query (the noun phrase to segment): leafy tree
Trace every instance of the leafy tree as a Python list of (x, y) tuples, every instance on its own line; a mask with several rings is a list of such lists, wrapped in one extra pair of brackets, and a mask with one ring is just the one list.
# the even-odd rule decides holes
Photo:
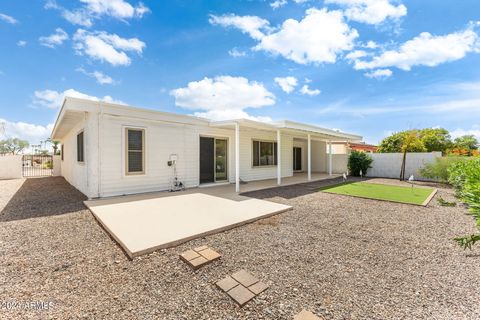
[(409, 152), (425, 152), (440, 151), (444, 153), (453, 146), (450, 135), (446, 129), (440, 128), (426, 128), (419, 130), (408, 130), (395, 133), (381, 141), (378, 151), (385, 153), (396, 153), (403, 152), (402, 147), (406, 138), (413, 132), (417, 135), (420, 142), (411, 146)]
[(8, 139), (0, 141), (0, 153), (6, 153), (17, 154), (21, 152), (25, 149), (29, 147), (29, 145), (28, 141), (22, 140), (18, 138), (8, 138)]
[(401, 148), (404, 138), (405, 132), (399, 132), (391, 135), (392, 136), (387, 137), (381, 141), (380, 146), (379, 144), (378, 152), (383, 153), (394, 153), (401, 152)]
[(428, 153), (429, 152), (436, 151), (440, 151), (444, 153), (452, 147), (452, 143), (450, 134), (449, 134), (448, 130), (441, 128), (426, 128), (419, 131), (420, 138), (424, 145)]
[(478, 141), (474, 135), (466, 135), (459, 137), (454, 140), (454, 147), (457, 149), (463, 150), (467, 150), (467, 151), (470, 156), (473, 150), (477, 150), (479, 146), (479, 142)]
[(362, 171), (363, 175), (366, 175), (368, 169), (371, 168), (371, 163), (372, 165), (373, 160), (370, 155), (364, 152), (360, 151), (355, 151), (355, 150), (351, 152), (351, 153), (348, 160), (348, 168), (351, 175), (356, 176), (360, 176), (360, 170)]

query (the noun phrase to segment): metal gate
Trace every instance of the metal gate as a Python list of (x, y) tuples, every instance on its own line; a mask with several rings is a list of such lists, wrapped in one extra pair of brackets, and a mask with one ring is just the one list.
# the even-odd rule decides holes
[(53, 157), (50, 155), (23, 155), (22, 163), (23, 175), (25, 177), (31, 177), (52, 176), (53, 174)]

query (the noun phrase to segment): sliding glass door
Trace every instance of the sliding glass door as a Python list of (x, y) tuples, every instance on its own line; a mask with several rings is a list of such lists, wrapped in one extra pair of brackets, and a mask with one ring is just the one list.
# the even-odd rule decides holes
[(228, 141), (225, 139), (218, 139), (210, 137), (200, 137), (200, 183), (211, 183), (219, 181), (226, 181), (228, 178), (227, 170), (228, 162), (227, 158), (228, 150)]
[(227, 180), (227, 140), (223, 139), (215, 139), (215, 181), (223, 181)]

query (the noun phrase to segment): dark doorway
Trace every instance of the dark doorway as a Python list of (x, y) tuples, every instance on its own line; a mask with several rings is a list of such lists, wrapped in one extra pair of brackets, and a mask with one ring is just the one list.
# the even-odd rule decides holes
[(215, 150), (214, 152), (215, 144), (215, 139), (207, 137), (200, 137), (200, 183), (211, 183), (215, 181)]
[(298, 147), (294, 147), (293, 150), (293, 170), (296, 171), (301, 171), (302, 169), (302, 149)]

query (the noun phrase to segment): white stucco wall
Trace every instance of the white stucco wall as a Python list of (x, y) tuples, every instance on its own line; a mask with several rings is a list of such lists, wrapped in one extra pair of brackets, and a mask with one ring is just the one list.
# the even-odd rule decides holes
[[(98, 164), (99, 160), (98, 155), (98, 115), (95, 113), (85, 113), (84, 119), (77, 124), (70, 131), (60, 142), (63, 144), (64, 158), (61, 162), (61, 175), (74, 187), (89, 197), (98, 197)], [(84, 162), (77, 162), (77, 135), (83, 131), (84, 133)]]
[[(373, 158), (372, 168), (367, 171), (367, 176), (372, 177), (399, 178), (403, 155), (402, 153), (374, 153), (369, 155)], [(413, 174), (416, 180), (428, 180), (420, 175), (419, 171), (425, 164), (434, 162), (437, 157), (442, 157), (441, 152), (433, 152), (431, 153), (408, 153), (406, 160), (405, 177), (407, 178)]]
[(55, 155), (51, 158), (53, 158), (53, 166), (52, 175), (55, 176), (60, 176), (61, 174), (61, 165), (62, 161), (61, 160), (61, 156), (57, 155)]
[(312, 171), (315, 172), (327, 172), (327, 159), (326, 146), (326, 142), (320, 141), (311, 141), (312, 151)]
[(22, 168), (22, 155), (8, 155), (4, 156), (0, 156), (0, 180), (5, 179), (18, 179), (23, 177)]
[[(166, 190), (170, 188), (171, 181), (173, 177), (173, 168), (167, 165), (170, 155), (174, 154), (178, 155), (177, 166), (177, 176), (188, 188), (199, 186), (199, 141), (201, 136), (223, 138), (228, 140), (228, 179), (233, 184), (235, 180), (235, 138), (233, 129), (216, 128), (205, 125), (194, 124), (196, 125), (149, 120), (130, 117), (118, 117), (105, 114), (99, 118), (101, 123), (99, 134), (101, 147), (100, 152), (101, 163), (99, 176), (100, 182), (100, 197), (108, 196)], [(277, 178), (277, 166), (259, 167), (252, 167), (253, 140), (276, 141), (276, 132), (257, 130), (241, 127), (240, 132), (240, 179), (248, 181)], [(145, 175), (125, 175), (125, 129), (130, 127), (135, 128), (141, 128), (145, 130)], [(293, 144), (293, 137), (286, 135), (282, 135), (281, 147), (281, 155), (282, 177), (293, 176), (293, 162), (292, 158)]]
[(347, 154), (332, 154), (332, 173), (336, 174), (347, 173), (348, 167), (348, 159), (349, 155)]

